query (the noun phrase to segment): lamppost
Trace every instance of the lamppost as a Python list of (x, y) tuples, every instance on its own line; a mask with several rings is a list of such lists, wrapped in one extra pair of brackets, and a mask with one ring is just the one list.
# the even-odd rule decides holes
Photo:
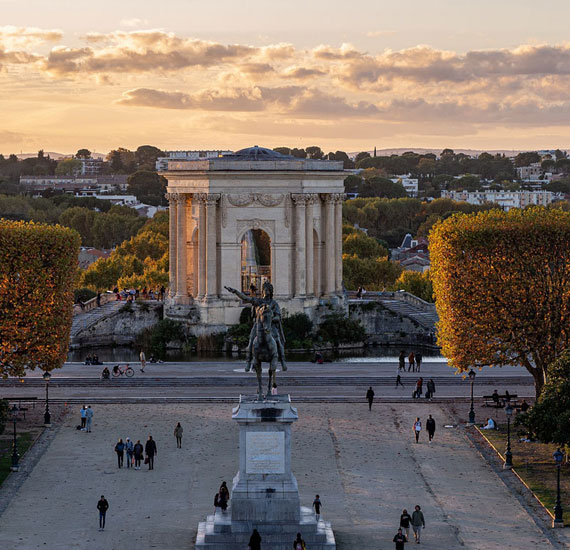
[(46, 370), (43, 375), (43, 378), (46, 383), (46, 391), (44, 421), (44, 427), (51, 427), (51, 416), (49, 410), (49, 396), (48, 392), (49, 382), (51, 378), (51, 374)]
[(511, 444), (510, 435), (510, 420), (512, 415), (513, 409), (510, 404), (507, 404), (505, 411), (507, 418), (507, 430), (508, 428), (507, 437), (507, 445), (505, 457), (505, 462), (503, 466), (504, 469), (512, 469), (513, 465), (512, 460)]
[(557, 491), (556, 504), (554, 510), (554, 517), (552, 525), (554, 529), (555, 528), (564, 527), (563, 515), (563, 511), (561, 503), (560, 488), (560, 471), (563, 458), (563, 454), (558, 448), (553, 455), (557, 468)]
[(474, 400), (474, 396), (473, 392), (474, 382), (476, 375), (475, 370), (474, 372), (472, 368), (468, 374), (469, 380), (470, 378), (471, 388), (471, 406), (469, 414), (469, 424), (475, 424)]
[(18, 409), (15, 403), (11, 410), (13, 425), (13, 448), (10, 471), (15, 472), (19, 471), (19, 456), (17, 448), (17, 444), (16, 423), (18, 419)]

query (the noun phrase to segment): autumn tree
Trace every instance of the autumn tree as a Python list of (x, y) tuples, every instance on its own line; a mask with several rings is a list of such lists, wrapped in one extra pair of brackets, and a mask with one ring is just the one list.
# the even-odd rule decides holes
[(397, 279), (394, 286), (394, 290), (403, 290), (412, 294), (427, 302), (433, 302), (433, 287), (430, 276), (429, 270), (423, 273), (409, 270), (404, 270)]
[(75, 231), (62, 227), (14, 221), (0, 220), (0, 326), (0, 376), (24, 376), (26, 370), (38, 368), (49, 371), (62, 366), (67, 354), (72, 317), (73, 293), (77, 271), (79, 236)]
[(522, 365), (533, 375), (537, 397), (548, 379), (547, 368), (568, 347), (570, 330), (570, 213), (560, 210), (535, 207), (524, 210), (513, 209), (508, 212), (493, 210), (475, 215), (455, 215), (436, 225), (430, 234), (431, 273), (439, 316), (438, 341), (451, 366), (465, 372), (471, 367), (514, 365)]

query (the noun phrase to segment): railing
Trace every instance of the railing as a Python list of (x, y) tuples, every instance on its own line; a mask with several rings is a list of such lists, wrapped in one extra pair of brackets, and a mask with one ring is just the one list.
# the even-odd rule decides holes
[[(396, 291), (392, 292), (388, 291), (367, 291), (363, 294), (362, 299), (370, 299), (372, 300), (385, 298), (386, 299), (391, 299), (406, 302), (425, 312), (431, 313), (436, 311), (435, 304), (427, 302), (416, 296), (405, 291)], [(355, 299), (357, 295), (356, 291), (348, 291), (347, 294), (350, 299)]]
[[(83, 303), (83, 305), (77, 304), (73, 304), (73, 316), (88, 312), (99, 307), (97, 303), (97, 297), (95, 297)], [(110, 291), (100, 295), (100, 306), (104, 305), (116, 299), (116, 295)]]

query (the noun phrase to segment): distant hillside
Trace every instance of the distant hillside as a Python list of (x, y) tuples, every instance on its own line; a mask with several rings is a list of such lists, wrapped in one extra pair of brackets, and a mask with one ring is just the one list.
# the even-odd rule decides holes
[[(397, 148), (377, 149), (376, 154), (379, 156), (384, 156), (399, 155), (411, 151), (420, 154), (432, 153), (438, 155), (442, 152), (443, 148), (438, 149), (430, 148), (415, 148)], [(453, 151), (457, 154), (462, 153), (469, 156), (477, 156), (484, 152), (491, 154), (500, 154), (509, 157), (515, 157), (518, 153), (529, 151), (529, 149), (521, 150), (486, 149), (477, 150), (471, 149), (454, 148)], [(359, 152), (355, 152), (353, 153), (347, 153), (349, 157), (354, 158)], [(372, 156), (374, 151), (369, 149), (368, 153)]]
[[(65, 154), (54, 152), (50, 152), (44, 151), (44, 156), (50, 156), (50, 158), (57, 160), (64, 158), (73, 156), (73, 153)], [(37, 152), (33, 153), (25, 153), (17, 154), (18, 159), (23, 160), (29, 158), (37, 157)], [(92, 153), (92, 158), (105, 159), (106, 154), (98, 153)]]

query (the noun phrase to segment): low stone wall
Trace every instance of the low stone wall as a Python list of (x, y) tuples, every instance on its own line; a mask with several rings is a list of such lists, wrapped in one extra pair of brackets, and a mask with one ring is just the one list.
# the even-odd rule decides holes
[(162, 303), (142, 301), (133, 302), (130, 306), (127, 304), (109, 316), (99, 320), (89, 327), (78, 333), (71, 343), (70, 348), (75, 350), (83, 345), (95, 346), (118, 345), (126, 345), (134, 343), (136, 336), (143, 330), (152, 327), (162, 319), (163, 313)]
[(360, 321), (364, 328), (368, 337), (367, 344), (393, 345), (433, 345), (432, 335), (416, 321), (410, 318), (391, 311), (378, 302), (366, 302), (356, 304), (352, 303), (349, 307), (349, 314), (351, 318)]

